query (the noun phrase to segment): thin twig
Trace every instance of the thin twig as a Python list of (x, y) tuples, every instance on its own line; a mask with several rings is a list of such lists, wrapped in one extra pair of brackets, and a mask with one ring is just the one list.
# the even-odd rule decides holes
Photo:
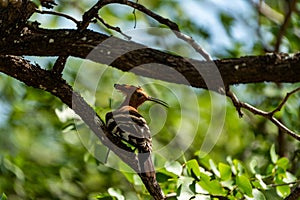
[(256, 9), (257, 15), (257, 23), (256, 32), (258, 39), (259, 39), (262, 46), (265, 52), (271, 52), (271, 48), (265, 41), (263, 37), (262, 28), (262, 18), (260, 14), (262, 9), (262, 5), (266, 3), (263, 2), (263, 0), (259, 0), (259, 2), (257, 2), (253, 0), (249, 0), (249, 3)]
[(300, 87), (297, 88), (292, 91), (287, 93), (285, 97), (282, 101), (278, 106), (279, 107), (275, 108), (272, 112), (269, 112), (273, 115), (277, 112), (279, 112), (287, 101), (291, 95), (299, 91), (300, 91)]
[(197, 44), (193, 38), (182, 33), (176, 23), (153, 12), (142, 5), (130, 1), (126, 1), (124, 2), (120, 1), (115, 3), (120, 3), (125, 4), (138, 10), (142, 12), (156, 20), (160, 23), (165, 25), (169, 27), (179, 39), (181, 39), (191, 45), (195, 50), (196, 51), (208, 61), (210, 61), (212, 60), (210, 56), (201, 46)]
[(92, 19), (98, 15), (98, 11), (103, 7), (109, 4), (121, 4), (129, 6), (151, 17), (160, 23), (165, 25), (170, 28), (179, 39), (181, 39), (191, 45), (202, 57), (208, 61), (212, 60), (208, 53), (195, 42), (192, 37), (186, 35), (182, 33), (181, 32), (177, 24), (174, 22), (155, 13), (148, 9), (144, 6), (137, 3), (131, 1), (115, 0), (100, 0), (91, 8), (86, 12), (85, 12), (83, 16), (83, 20), (80, 25), (80, 30), (82, 30), (86, 27), (88, 26)]
[(291, 95), (298, 91), (300, 91), (300, 88), (298, 88), (286, 94), (286, 96), (276, 109), (270, 112), (267, 112), (259, 109), (247, 103), (241, 102), (236, 96), (233, 92), (228, 89), (226, 93), (227, 96), (232, 100), (233, 104), (236, 108), (238, 112), (240, 117), (244, 116), (243, 115), (241, 108), (243, 108), (251, 112), (256, 115), (259, 115), (269, 120), (270, 121), (279, 128), (279, 129), (288, 134), (297, 140), (300, 141), (300, 135), (294, 132), (288, 128), (277, 119), (274, 116), (275, 113), (279, 111), (286, 102)]
[(104, 21), (98, 14), (97, 16), (95, 16), (97, 20), (98, 20), (105, 26), (109, 29), (111, 29), (119, 33), (125, 37), (129, 40), (131, 40), (131, 37), (123, 33), (119, 27), (116, 27), (112, 26)]
[(288, 11), (285, 16), (285, 18), (283, 24), (282, 24), (278, 33), (276, 42), (274, 50), (274, 52), (279, 52), (280, 44), (281, 46), (282, 39), (288, 27), (291, 17), (292, 14), (296, 7), (296, 4), (297, 0), (293, 0), (289, 1), (285, 1), (288, 3)]
[[(135, 8), (134, 8), (132, 13), (134, 17), (134, 28), (136, 28), (137, 24), (136, 10)], [(138, 0), (136, 0), (136, 3), (138, 3)]]
[(226, 93), (227, 96), (230, 97), (231, 101), (232, 99), (232, 102), (234, 105), (238, 113), (240, 118), (243, 117), (243, 112), (241, 111), (241, 107), (240, 102), (234, 93), (232, 92), (228, 89)]
[(292, 185), (299, 184), (300, 182), (300, 180), (298, 180), (291, 182), (287, 183), (275, 184), (270, 184), (266, 186), (273, 187), (284, 186), (288, 185)]
[(42, 14), (47, 14), (54, 15), (58, 16), (63, 17), (72, 21), (78, 26), (79, 26), (80, 22), (74, 18), (66, 14), (53, 11), (49, 11), (36, 9), (35, 12)]
[(273, 116), (270, 119), (270, 121), (283, 131), (285, 132), (297, 140), (300, 141), (300, 135), (294, 132), (288, 128), (277, 119)]

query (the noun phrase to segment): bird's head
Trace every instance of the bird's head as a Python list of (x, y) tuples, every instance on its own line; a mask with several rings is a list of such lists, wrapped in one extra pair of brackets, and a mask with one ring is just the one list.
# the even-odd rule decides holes
[(114, 87), (118, 90), (122, 92), (126, 97), (126, 98), (123, 104), (131, 106), (135, 108), (136, 108), (142, 104), (146, 101), (152, 101), (156, 103), (160, 104), (168, 108), (168, 104), (160, 99), (154, 98), (150, 96), (140, 87), (124, 84), (114, 84)]

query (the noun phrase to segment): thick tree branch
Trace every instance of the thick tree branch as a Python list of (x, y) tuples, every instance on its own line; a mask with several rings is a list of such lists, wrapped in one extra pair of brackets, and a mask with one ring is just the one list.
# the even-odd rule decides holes
[[(184, 58), (179, 56), (149, 48), (141, 44), (123, 40), (84, 29), (90, 22), (93, 18), (98, 16), (99, 9), (105, 5), (113, 3), (124, 4), (140, 11), (153, 18), (159, 22), (166, 25), (176, 33), (180, 30), (175, 23), (154, 13), (143, 6), (130, 1), (112, 0), (107, 0), (103, 1), (99, 1), (89, 10), (84, 15), (79, 27), (80, 31), (71, 29), (65, 30), (47, 30), (38, 28), (36, 23), (29, 25), (25, 22), (31, 14), (36, 10), (35, 6), (32, 2), (22, 4), (22, 9), (17, 10), (13, 10), (9, 7), (0, 12), (0, 18), (7, 23), (0, 24), (0, 32), (2, 29), (2, 40), (0, 40), (0, 55), (10, 55), (55, 56), (73, 56), (92, 60), (96, 62), (106, 64), (124, 71), (130, 71), (140, 75), (170, 82), (185, 84), (200, 88), (206, 88), (210, 85), (209, 89), (216, 90), (229, 85), (245, 83), (253, 83), (269, 81), (278, 83), (285, 82), (292, 83), (300, 81), (300, 53), (291, 56), (279, 54), (274, 54), (262, 56), (250, 56), (237, 59), (227, 59), (208, 62)], [(172, 73), (164, 73), (170, 69), (174, 70), (187, 80), (180, 78)], [(184, 37), (182, 39), (186, 41), (196, 49), (198, 48), (192, 44), (194, 41)], [(144, 67), (134, 68), (146, 64), (151, 64), (151, 69)], [(215, 77), (220, 73), (223, 82)], [(168, 68), (162, 67), (162, 65), (168, 66)], [(15, 27), (13, 23), (18, 24)], [(215, 64), (217, 68), (212, 67)], [(204, 75), (206, 80), (202, 79)]]
[[(215, 60), (214, 62), (197, 61), (146, 47), (140, 44), (124, 40), (87, 30), (81, 32), (69, 29), (61, 30), (48, 30), (36, 28), (30, 26), (23, 29), (21, 37), (11, 36), (0, 40), (0, 55), (18, 55), (47, 56), (73, 56), (88, 59), (100, 63), (106, 64), (124, 71), (131, 71), (139, 75), (171, 82), (185, 84), (189, 84), (194, 87), (203, 88), (208, 88), (200, 73), (213, 74), (218, 69), (225, 85), (230, 85), (246, 83), (255, 83), (267, 81), (281, 83), (294, 83), (300, 81), (300, 53), (292, 55), (272, 54), (261, 56), (250, 56), (232, 59)], [(161, 73), (165, 69), (161, 64), (178, 72), (187, 79), (189, 83), (184, 82), (179, 79), (174, 78), (173, 74)], [(161, 69), (162, 71), (149, 69), (144, 67), (134, 68), (144, 64), (150, 64), (154, 68)], [(215, 83), (216, 89), (219, 89), (221, 83)], [(211, 77), (212, 83), (216, 77)], [(218, 68), (211, 68), (214, 64)]]
[(56, 61), (54, 65), (53, 64), (52, 72), (59, 76), (62, 76), (62, 73), (64, 68), (67, 61), (68, 56), (59, 56)]
[[(74, 92), (71, 86), (63, 79), (55, 73), (51, 71), (44, 70), (30, 63), (26, 60), (20, 57), (14, 56), (0, 56), (0, 71), (23, 82), (27, 85), (36, 88), (44, 90), (59, 98), (64, 103), (74, 110), (89, 127), (98, 137), (104, 145), (105, 145), (124, 161), (127, 164), (138, 173), (149, 192), (156, 199), (163, 199), (164, 197), (160, 188), (155, 178), (147, 178), (140, 170), (135, 154), (131, 152), (131, 149), (121, 142), (117, 140), (109, 134), (104, 123), (101, 119), (82, 97), (78, 93)], [(123, 149), (129, 149), (127, 151)]]

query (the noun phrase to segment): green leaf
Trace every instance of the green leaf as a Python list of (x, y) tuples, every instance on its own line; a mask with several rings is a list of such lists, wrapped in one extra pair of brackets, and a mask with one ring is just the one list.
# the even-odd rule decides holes
[(271, 188), (267, 190), (263, 190), (260, 192), (263, 192), (265, 197), (266, 197), (267, 200), (282, 200), (282, 198), (278, 196), (277, 191), (276, 193), (276, 189), (271, 187)]
[(129, 183), (134, 184), (134, 174), (132, 173), (126, 172), (122, 172), (123, 176), (124, 175), (128, 182), (131, 182)]
[(114, 200), (116, 199), (108, 194), (97, 194), (94, 198), (98, 200)]
[(206, 182), (210, 181), (211, 177), (210, 176), (206, 174), (201, 172), (200, 175), (200, 180), (202, 181), (206, 181)]
[(115, 197), (119, 200), (125, 200), (125, 197), (122, 195), (120, 190), (112, 188), (110, 188), (109, 187), (108, 192), (111, 196)]
[(209, 160), (210, 166), (213, 172), (216, 176), (220, 178), (220, 176), (221, 178), (220, 173), (217, 168), (215, 164), (212, 159)]
[(231, 157), (229, 155), (226, 159), (229, 164), (230, 164), (231, 168), (233, 174), (236, 175), (237, 173), (237, 171), (233, 162), (233, 161)]
[(157, 181), (160, 182), (166, 182), (171, 180), (169, 179), (175, 180), (175, 179), (177, 180), (178, 179), (178, 175), (175, 174), (166, 170), (165, 168), (161, 168), (163, 169), (159, 169), (156, 173)]
[(234, 158), (233, 163), (235, 170), (237, 173), (238, 174), (240, 175), (245, 173), (245, 171), (246, 171), (244, 166), (243, 166), (242, 162), (236, 159), (235, 160)]
[(193, 160), (189, 160), (186, 164), (188, 171), (188, 172), (190, 176), (196, 178), (194, 179), (199, 179), (200, 175), (200, 169), (198, 163), (195, 159), (191, 159)]
[(222, 180), (227, 180), (231, 179), (232, 174), (231, 169), (232, 168), (228, 165), (223, 163), (219, 163), (218, 165), (219, 173), (220, 171), (220, 176)]
[(193, 191), (191, 189), (190, 185), (194, 183), (194, 179), (189, 177), (180, 177), (178, 180), (178, 181), (177, 198), (180, 199), (189, 199), (193, 196), (195, 195)]
[(0, 200), (7, 200), (7, 195), (6, 197), (5, 193), (2, 193)]
[(223, 187), (223, 188), (227, 188), (232, 191), (236, 188), (235, 181), (231, 179), (225, 181), (221, 181), (221, 183)]
[(136, 174), (134, 174), (133, 177), (134, 185), (144, 185), (142, 181), (138, 175)]
[(251, 199), (256, 200), (266, 200), (266, 198), (262, 192), (256, 189), (253, 189), (253, 198)]
[(62, 132), (64, 133), (68, 133), (72, 131), (76, 130), (76, 126), (75, 123), (70, 123), (66, 125), (62, 128)]
[(275, 165), (278, 159), (278, 155), (276, 153), (275, 149), (275, 145), (273, 144), (270, 149), (271, 162), (272, 161)]
[(283, 182), (288, 183), (294, 182), (297, 181), (297, 177), (290, 173), (291, 172), (286, 171), (285, 173), (285, 177), (283, 178)]
[(213, 195), (217, 195), (224, 196), (227, 194), (225, 190), (223, 188), (220, 182), (216, 180), (211, 180), (211, 177), (206, 174), (201, 172), (200, 177), (200, 181), (198, 183), (202, 188), (208, 192)]
[(195, 183), (195, 193), (200, 194), (207, 194), (205, 195), (209, 194), (209, 192), (203, 188), (197, 183), (196, 185)]
[(211, 200), (211, 198), (207, 195), (200, 194), (196, 194), (194, 198), (192, 199), (195, 200)]
[(285, 197), (289, 195), (291, 191), (290, 192), (290, 187), (288, 185), (284, 185), (282, 186), (278, 186), (276, 187), (276, 191), (278, 195), (284, 198)]
[(115, 198), (110, 196), (109, 194), (98, 194), (94, 197), (98, 200), (115, 200)]
[(252, 194), (252, 186), (249, 180), (246, 176), (242, 175), (238, 175), (236, 178), (236, 183), (241, 191), (247, 195), (248, 196), (250, 197), (254, 196)]
[(182, 174), (182, 170), (183, 170), (182, 166), (179, 162), (175, 161), (171, 162), (166, 162), (165, 166), (166, 170), (175, 174), (178, 176), (180, 176)]
[(256, 159), (251, 159), (250, 163), (249, 164), (250, 171), (254, 174), (257, 174), (258, 172), (257, 173), (258, 163)]
[(269, 188), (268, 187), (266, 184), (263, 180), (261, 175), (259, 174), (255, 175), (255, 177), (256, 177), (261, 188), (265, 190)]
[(227, 192), (226, 194), (225, 188), (224, 190), (222, 186), (217, 180), (210, 180), (212, 181), (203, 179), (197, 183), (203, 188), (203, 189), (207, 191), (212, 195), (226, 196)]
[(246, 196), (244, 194), (239, 191), (237, 191), (234, 195), (234, 200), (240, 199), (239, 200), (244, 198)]
[(278, 159), (276, 163), (277, 165), (278, 166), (283, 169), (286, 170), (289, 166), (289, 160), (285, 157), (280, 158), (279, 161)]
[(207, 154), (205, 157), (201, 157), (201, 152), (199, 153), (197, 153), (200, 159), (199, 161), (202, 167), (203, 166), (205, 168), (209, 168), (210, 166), (209, 162), (210, 158)]
[(267, 175), (271, 175), (275, 172), (276, 168), (277, 167), (273, 164), (272, 163), (268, 164), (268, 165), (266, 169), (266, 173)]

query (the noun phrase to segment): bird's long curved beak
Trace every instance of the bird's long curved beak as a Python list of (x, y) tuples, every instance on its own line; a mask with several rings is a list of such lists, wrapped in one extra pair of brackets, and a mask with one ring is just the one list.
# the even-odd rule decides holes
[(153, 101), (154, 102), (162, 105), (166, 107), (167, 108), (169, 108), (169, 105), (165, 102), (159, 99), (152, 97), (149, 96), (148, 99), (149, 101)]

